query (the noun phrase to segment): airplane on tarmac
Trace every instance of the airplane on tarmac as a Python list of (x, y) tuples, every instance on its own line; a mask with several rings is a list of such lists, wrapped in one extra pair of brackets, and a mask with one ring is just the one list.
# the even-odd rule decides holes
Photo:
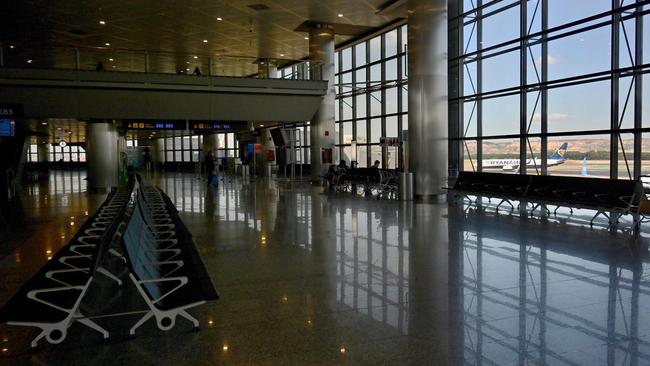
[[(482, 161), (484, 171), (485, 170), (498, 170), (519, 172), (520, 159), (487, 159)], [(564, 163), (566, 160), (564, 156), (568, 148), (568, 143), (564, 142), (547, 161), (547, 167), (557, 166)], [(540, 160), (533, 158), (526, 161), (526, 168), (529, 169), (541, 168), (541, 158)]]

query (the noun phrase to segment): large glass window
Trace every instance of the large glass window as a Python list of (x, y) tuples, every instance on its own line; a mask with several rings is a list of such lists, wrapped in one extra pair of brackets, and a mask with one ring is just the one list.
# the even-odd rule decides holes
[[(389, 29), (384, 33), (349, 46), (337, 52), (337, 58), (342, 57), (341, 68), (336, 69), (337, 80), (339, 80), (335, 117), (337, 122), (337, 132), (336, 141), (341, 159), (351, 161), (356, 157), (359, 167), (369, 166), (375, 160), (380, 160), (382, 167), (398, 168), (401, 157), (396, 155), (395, 151), (381, 148), (379, 144), (381, 136), (401, 137), (407, 120), (408, 96), (406, 69), (407, 33), (406, 25)], [(347, 56), (353, 48), (355, 57), (352, 69), (348, 69)], [(352, 141), (356, 142), (356, 151), (352, 151)]]
[(458, 70), (459, 78), (450, 78), (454, 91), (450, 97), (450, 115), (460, 127), (451, 130), (458, 142), (458, 154), (451, 154), (451, 164), (461, 170), (480, 171), (496, 170), (506, 173), (564, 175), (628, 179), (637, 177), (645, 171), (647, 136), (650, 131), (649, 114), (648, 67), (644, 64), (643, 45), (650, 37), (642, 8), (631, 1), (591, 0), (587, 1), (537, 0), (525, 1), (506, 0), (481, 3), (463, 1), (459, 20), (462, 25), (457, 33), (460, 57), (450, 57), (450, 70)]

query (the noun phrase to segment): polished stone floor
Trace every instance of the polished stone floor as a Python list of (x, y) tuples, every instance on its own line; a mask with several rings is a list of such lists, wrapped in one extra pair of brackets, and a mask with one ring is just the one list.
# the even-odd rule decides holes
[[(590, 213), (581, 211), (571, 217), (562, 209), (557, 217), (525, 218), (515, 210), (495, 214), (495, 202), (482, 204), (412, 203), (373, 200), (342, 193), (327, 193), (303, 183), (266, 179), (250, 183), (226, 177), (215, 190), (191, 174), (169, 173), (150, 178), (172, 198), (191, 232), (222, 299), (190, 311), (202, 322), (202, 330), (195, 332), (181, 320), (173, 330), (163, 334), (151, 322), (133, 339), (127, 338), (127, 330), (139, 317), (128, 316), (97, 318), (96, 322), (111, 328), (111, 340), (104, 343), (96, 333), (75, 325), (64, 343), (30, 350), (29, 341), (36, 333), (29, 329), (0, 325), (0, 364), (137, 365), (281, 364), (494, 365), (650, 365), (650, 276), (648, 270), (647, 233), (636, 237), (625, 231), (610, 232), (599, 225), (592, 229), (584, 224)], [(25, 228), (11, 240), (0, 245), (0, 305), (4, 302), (63, 245), (83, 220), (102, 202), (103, 195), (87, 194), (83, 172), (53, 172), (48, 182), (26, 185), (22, 201)]]

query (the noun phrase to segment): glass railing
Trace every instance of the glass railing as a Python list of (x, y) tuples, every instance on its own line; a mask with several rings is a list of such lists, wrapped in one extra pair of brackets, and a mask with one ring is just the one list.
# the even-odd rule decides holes
[[(15, 68), (26, 68), (121, 72), (128, 72), (207, 76), (258, 77), (258, 58), (242, 56), (152, 52), (136, 51), (112, 48), (110, 46), (93, 48), (67, 48), (63, 47), (42, 49), (27, 48), (21, 45), (2, 44), (0, 55), (0, 66)], [(285, 77), (279, 72), (272, 78), (283, 79), (308, 80), (321, 80), (320, 66), (305, 61), (285, 59), (271, 59), (272, 69), (293, 68), (300, 68), (302, 72), (297, 72), (291, 77)]]

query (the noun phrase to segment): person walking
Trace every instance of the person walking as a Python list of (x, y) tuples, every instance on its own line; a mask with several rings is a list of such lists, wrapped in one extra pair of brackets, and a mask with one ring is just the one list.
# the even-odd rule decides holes
[(216, 174), (217, 176), (214, 156), (212, 151), (209, 151), (204, 160), (207, 179), (208, 185), (211, 185), (216, 186), (217, 179)]

